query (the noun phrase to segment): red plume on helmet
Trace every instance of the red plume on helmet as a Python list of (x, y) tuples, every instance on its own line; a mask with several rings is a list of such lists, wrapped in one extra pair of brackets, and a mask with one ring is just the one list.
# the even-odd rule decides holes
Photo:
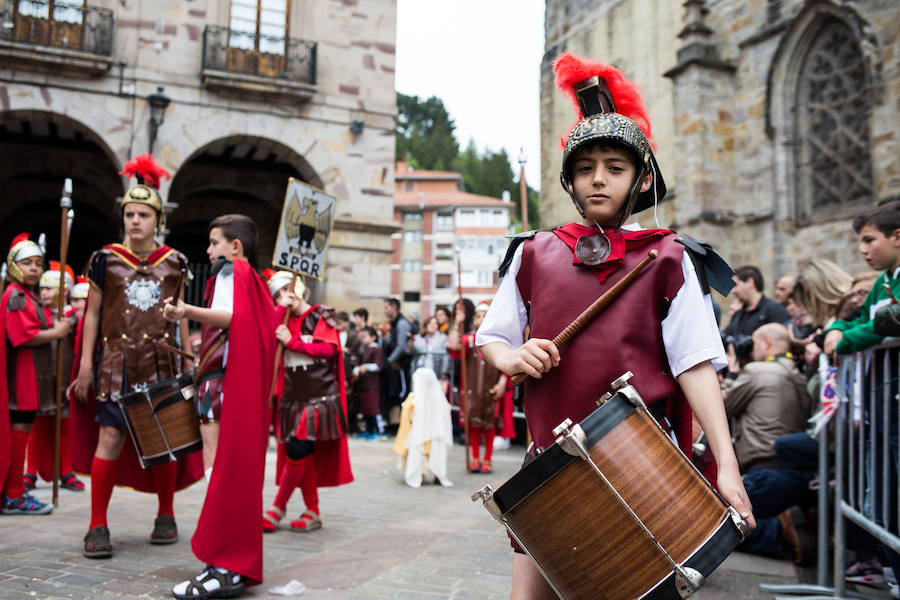
[(139, 183), (144, 183), (158, 190), (163, 176), (170, 180), (170, 173), (155, 161), (150, 153), (146, 153), (134, 157), (131, 161), (126, 162), (122, 170), (118, 174), (137, 178)]
[(269, 268), (265, 268), (262, 272), (262, 276), (267, 280), (271, 279), (277, 272), (276, 270)]
[[(570, 98), (581, 120), (585, 117), (580, 111), (575, 93), (574, 84), (596, 76), (604, 80), (612, 95), (617, 113), (629, 118), (637, 124), (647, 137), (655, 152), (656, 146), (652, 136), (649, 117), (637, 85), (625, 78), (621, 71), (607, 64), (583, 59), (566, 52), (560, 55), (554, 63), (554, 70), (556, 77), (556, 84), (565, 95)], [(565, 146), (565, 137), (561, 144)]]
[(18, 235), (14, 237), (10, 244), (10, 250), (17, 244), (23, 241), (29, 241), (29, 234), (26, 232)]

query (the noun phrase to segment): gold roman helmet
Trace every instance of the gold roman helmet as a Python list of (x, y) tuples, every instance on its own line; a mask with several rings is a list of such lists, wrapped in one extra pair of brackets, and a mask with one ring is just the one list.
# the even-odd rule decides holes
[(122, 199), (121, 206), (123, 211), (126, 204), (134, 203), (149, 206), (157, 212), (157, 230), (161, 231), (163, 226), (164, 214), (162, 201), (158, 191), (162, 177), (170, 178), (168, 171), (158, 164), (150, 154), (141, 154), (126, 163), (119, 174), (137, 178), (137, 183), (130, 186)]
[[(571, 159), (577, 150), (591, 143), (609, 141), (629, 149), (635, 157), (637, 173), (619, 220), (620, 227), (632, 213), (651, 207), (665, 196), (666, 188), (652, 149), (649, 118), (637, 87), (613, 67), (602, 63), (586, 61), (564, 52), (557, 60), (554, 66), (557, 86), (574, 101), (578, 109), (580, 119), (564, 141), (560, 182), (583, 217), (585, 213), (576, 198), (572, 184), (572, 170)], [(640, 191), (641, 184), (649, 172), (653, 174), (654, 185), (644, 193)]]
[(17, 262), (36, 256), (44, 257), (44, 252), (39, 244), (28, 239), (28, 233), (22, 233), (15, 237), (12, 242), (8, 255), (6, 264), (8, 277), (20, 284), (24, 284), (24, 274), (18, 266)]

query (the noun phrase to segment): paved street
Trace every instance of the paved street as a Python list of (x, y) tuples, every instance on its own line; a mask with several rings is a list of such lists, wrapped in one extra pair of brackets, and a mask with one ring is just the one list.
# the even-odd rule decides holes
[[(496, 453), (494, 475), (471, 475), (463, 472), (463, 447), (454, 447), (448, 474), (455, 487), (425, 486), (417, 490), (403, 485), (390, 443), (350, 440), (355, 482), (351, 485), (320, 491), (324, 529), (303, 535), (284, 529), (265, 537), (265, 583), (249, 591), (244, 597), (272, 597), (267, 588), (297, 579), (308, 587), (302, 599), (500, 599), (509, 597), (511, 556), (505, 535), (480, 504), (471, 503), (469, 496), (485, 483), (501, 483), (517, 469), (522, 448)], [(176, 494), (176, 513), (181, 539), (173, 546), (153, 546), (147, 543), (156, 507), (155, 496), (115, 489), (109, 517), (115, 556), (110, 560), (88, 560), (81, 555), (81, 547), (90, 512), (90, 494), (61, 491), (59, 510), (47, 517), (0, 517), (0, 598), (166, 598), (172, 584), (195, 574), (201, 566), (192, 555), (189, 542), (205, 492), (204, 482)], [(695, 598), (706, 600), (774, 597), (759, 591), (759, 582), (793, 583), (800, 575), (791, 564), (733, 553)], [(265, 501), (270, 505), (276, 490), (273, 482), (274, 454), (270, 450)], [(289, 517), (301, 512), (299, 491), (289, 507)], [(49, 484), (38, 484), (37, 497), (50, 498)]]

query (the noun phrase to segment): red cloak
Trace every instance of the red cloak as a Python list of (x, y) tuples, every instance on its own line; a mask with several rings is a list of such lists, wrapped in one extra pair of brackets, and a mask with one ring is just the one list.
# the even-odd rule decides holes
[[(318, 440), (314, 442), (314, 453), (307, 458), (314, 461), (318, 480), (318, 487), (330, 487), (342, 485), (352, 482), (353, 478), (346, 435), (342, 435), (336, 440), (322, 441)], [(336, 350), (332, 357), (333, 362), (336, 363), (336, 376), (340, 394), (341, 405), (346, 416), (350, 418), (347, 414), (346, 382), (342, 348), (340, 338), (340, 330), (330, 326), (325, 318), (320, 318), (313, 332), (313, 342), (327, 342), (335, 345)], [(276, 484), (280, 484), (281, 474), (284, 467), (286, 456), (285, 444), (278, 444), (276, 468)], [(284, 366), (283, 359), (279, 368), (279, 384), (277, 391), (280, 395), (284, 386)], [(281, 324), (286, 307), (278, 306), (275, 313), (275, 322)], [(317, 304), (311, 310), (318, 308)]]
[[(233, 264), (234, 282), (234, 302), (228, 342), (228, 356), (224, 379), (223, 405), (221, 410), (219, 440), (210, 483), (192, 542), (192, 548), (197, 558), (205, 563), (236, 572), (244, 576), (248, 585), (261, 583), (263, 575), (263, 501), (262, 496), (268, 428), (268, 404), (275, 350), (275, 337), (270, 334), (273, 321), (273, 302), (266, 283), (244, 260), (235, 260)], [(214, 279), (210, 279), (207, 290), (214, 290)]]
[(0, 301), (0, 489), (4, 488), (11, 458), (11, 431), (9, 417), (8, 390), (6, 359), (6, 327), (5, 318), (6, 296), (4, 295)]
[[(89, 475), (99, 436), (99, 425), (95, 420), (97, 399), (92, 388), (89, 388), (87, 397), (83, 402), (75, 398), (74, 394), (69, 394), (69, 415), (70, 441), (73, 469), (77, 473)], [(133, 442), (129, 438), (125, 444), (117, 462), (116, 485), (128, 487), (147, 493), (155, 493), (155, 484), (151, 471), (141, 468), (139, 458)], [(184, 489), (203, 477), (202, 452), (196, 452), (177, 461), (176, 490)], [(84, 318), (77, 325), (74, 352), (72, 381), (77, 377), (82, 349)]]
[[(38, 380), (31, 348), (24, 345), (36, 337), (41, 329), (41, 321), (36, 311), (37, 299), (32, 291), (17, 283), (10, 283), (7, 288), (0, 303), (0, 317), (4, 322), (6, 337), (15, 350), (9, 358), (15, 361), (16, 393), (16, 409), (21, 410), (38, 410), (40, 406)], [(9, 311), (7, 306), (13, 291), (22, 291), (25, 295), (24, 306), (17, 310)]]

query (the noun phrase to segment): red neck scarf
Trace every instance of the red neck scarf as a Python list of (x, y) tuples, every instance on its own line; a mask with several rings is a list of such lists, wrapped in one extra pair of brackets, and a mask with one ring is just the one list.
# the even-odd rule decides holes
[(575, 250), (578, 239), (583, 236), (593, 236), (599, 234), (596, 226), (588, 226), (573, 222), (553, 230), (554, 234), (565, 243), (573, 252), (573, 264), (591, 270), (602, 284), (608, 276), (623, 265), (625, 254), (663, 237), (671, 232), (665, 229), (649, 229), (634, 231), (626, 229), (610, 227), (603, 230), (610, 243), (610, 254), (604, 262), (595, 266), (584, 265), (575, 255)]

